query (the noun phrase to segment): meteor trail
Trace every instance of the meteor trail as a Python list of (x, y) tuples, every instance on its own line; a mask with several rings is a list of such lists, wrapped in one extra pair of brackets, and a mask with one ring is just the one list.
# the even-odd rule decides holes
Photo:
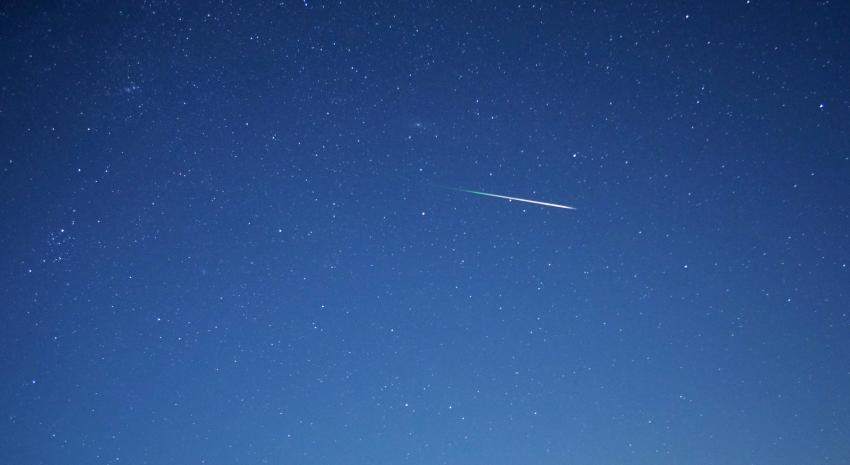
[(504, 199), (511, 201), (525, 202), (528, 203), (545, 206), (565, 209), (576, 210), (575, 207), (553, 203), (539, 201), (508, 196), (489, 193), (459, 188), (453, 188), (453, 190), (479, 195)]

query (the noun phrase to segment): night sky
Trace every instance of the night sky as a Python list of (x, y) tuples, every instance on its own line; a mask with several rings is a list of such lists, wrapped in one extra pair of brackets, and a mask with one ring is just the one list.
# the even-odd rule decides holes
[[(319, 2), (3, 2), (0, 19), (0, 464), (584, 465), (795, 465), (850, 464), (850, 1), (529, 2), (525, 1)], [(567, 205), (571, 210), (483, 196), (464, 189)]]

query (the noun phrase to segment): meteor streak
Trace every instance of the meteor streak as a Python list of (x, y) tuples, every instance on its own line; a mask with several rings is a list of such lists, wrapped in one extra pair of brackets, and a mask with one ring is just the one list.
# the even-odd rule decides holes
[(572, 210), (576, 210), (575, 207), (553, 203), (539, 201), (508, 196), (489, 193), (458, 188), (453, 190), (479, 195), (491, 197), (505, 199), (511, 201), (525, 202), (528, 203), (545, 206)]

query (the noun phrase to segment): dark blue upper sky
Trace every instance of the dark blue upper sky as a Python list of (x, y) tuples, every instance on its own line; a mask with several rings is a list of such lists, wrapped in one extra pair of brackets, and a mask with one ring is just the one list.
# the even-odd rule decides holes
[[(523, 2), (307, 2), (9, 2), (0, 7), (0, 424), (0, 462), (12, 464), (693, 465), (850, 464), (850, 17), (850, 4), (841, 1)], [(451, 187), (572, 205), (574, 211), (478, 196)]]

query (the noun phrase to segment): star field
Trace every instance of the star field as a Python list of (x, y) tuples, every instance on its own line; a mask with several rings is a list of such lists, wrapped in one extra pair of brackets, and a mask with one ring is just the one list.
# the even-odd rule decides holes
[[(762, 465), (850, 464), (850, 85), (850, 3), (732, 0), (719, 2), (259, 2), (13, 2), (0, 6), (0, 371), (0, 462), (27, 464), (131, 464)], [(470, 194), (469, 190), (574, 206), (574, 211)]]

